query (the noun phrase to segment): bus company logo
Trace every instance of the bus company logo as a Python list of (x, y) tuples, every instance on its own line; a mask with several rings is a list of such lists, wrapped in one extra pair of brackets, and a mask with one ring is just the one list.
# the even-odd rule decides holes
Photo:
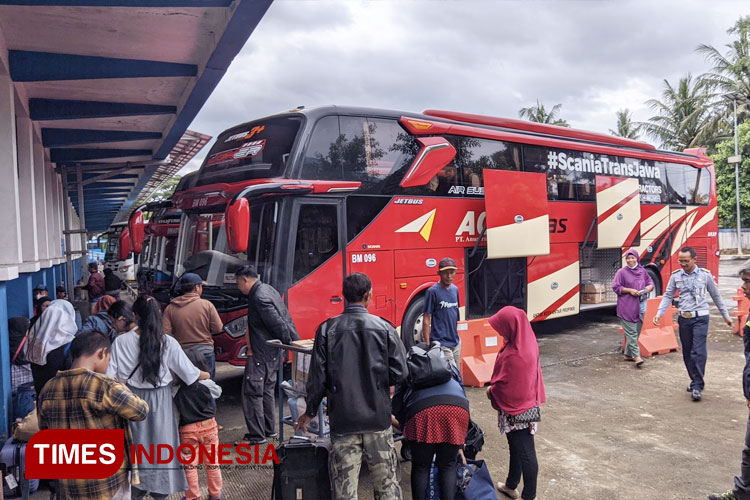
[(555, 169), (608, 175), (659, 179), (661, 175), (660, 169), (654, 165), (645, 164), (631, 158), (610, 157), (605, 155), (596, 155), (589, 153), (570, 151), (548, 150), (547, 155), (547, 165), (549, 169)]
[(251, 138), (265, 129), (265, 126), (257, 126), (248, 131), (244, 131), (233, 135), (224, 140), (225, 143), (240, 140), (247, 140)]
[[(123, 465), (125, 454), (125, 438), (123, 429), (67, 430), (50, 429), (37, 432), (28, 443), (25, 458), (25, 477), (32, 479), (103, 479), (114, 475)], [(175, 448), (169, 444), (131, 445), (129, 452), (130, 461), (143, 471), (154, 465), (170, 464), (175, 460), (183, 467), (249, 466), (254, 465), (280, 464), (274, 445), (268, 444), (263, 450), (259, 445), (241, 444), (195, 445), (184, 443)]]
[(424, 201), (423, 199), (415, 198), (399, 198), (394, 201), (394, 204), (405, 205), (422, 205)]
[(436, 209), (434, 209), (429, 212), (408, 223), (395, 231), (397, 233), (417, 233), (427, 242), (429, 242), (433, 226), (436, 213)]
[(234, 155), (234, 159), (239, 159), (256, 156), (260, 152), (264, 149), (265, 145), (265, 139), (260, 140), (248, 142), (242, 145), (238, 151)]

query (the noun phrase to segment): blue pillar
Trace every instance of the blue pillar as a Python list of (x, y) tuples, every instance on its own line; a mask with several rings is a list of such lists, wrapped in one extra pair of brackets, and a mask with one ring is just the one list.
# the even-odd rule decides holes
[(56, 286), (54, 277), (54, 273), (52, 267), (48, 267), (50, 268), (42, 269), (45, 277), (45, 282), (48, 288), (48, 292), (50, 297), (55, 298), (55, 288)]
[(58, 270), (58, 266), (52, 266), (51, 269), (52, 273), (53, 287), (57, 287), (60, 283), (60, 279)]
[(11, 400), (10, 364), (8, 321), (6, 282), (0, 282), (0, 442), (5, 442), (9, 433), (9, 419)]
[(33, 315), (33, 295), (32, 273), (21, 273), (17, 279), (6, 282), (7, 306), (7, 313), (8, 317), (23, 316), (29, 317)]

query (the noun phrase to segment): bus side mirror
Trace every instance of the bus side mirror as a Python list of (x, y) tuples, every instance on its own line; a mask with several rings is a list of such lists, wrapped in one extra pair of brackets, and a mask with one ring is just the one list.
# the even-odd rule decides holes
[(245, 198), (239, 198), (227, 206), (225, 213), (225, 226), (227, 234), (227, 241), (228, 247), (231, 253), (242, 253), (247, 252), (251, 218), (249, 201)]
[(131, 251), (130, 232), (128, 228), (125, 228), (121, 233), (119, 239), (119, 260), (123, 261), (127, 260)]
[(428, 185), (433, 178), (456, 157), (456, 150), (451, 143), (442, 137), (425, 137), (416, 139), (420, 145), (419, 151), (400, 184), (402, 188), (422, 186)]
[(128, 227), (130, 235), (130, 243), (132, 247), (132, 251), (137, 255), (141, 253), (144, 240), (145, 228), (144, 220), (142, 211), (138, 210), (132, 214), (128, 222)]

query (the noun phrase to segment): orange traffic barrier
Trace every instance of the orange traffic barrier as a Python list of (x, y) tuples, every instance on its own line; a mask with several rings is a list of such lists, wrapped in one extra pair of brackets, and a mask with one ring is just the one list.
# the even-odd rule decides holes
[[(646, 310), (641, 331), (638, 342), (640, 351), (642, 357), (650, 357), (656, 354), (666, 354), (670, 352), (678, 352), (679, 348), (676, 337), (675, 332), (678, 328), (674, 318), (676, 311), (672, 305), (667, 309), (658, 326), (653, 325), (653, 319), (656, 315), (661, 300), (661, 296), (647, 300)], [(626, 342), (624, 336), (622, 346), (624, 351)], [(624, 333), (621, 327), (620, 331)]]
[(740, 336), (743, 336), (743, 329), (748, 319), (748, 312), (750, 308), (750, 301), (745, 296), (741, 288), (737, 289), (737, 295), (732, 298), (737, 302), (737, 310), (732, 313), (736, 318), (733, 327), (733, 333)]
[(503, 338), (491, 327), (486, 319), (462, 321), (458, 322), (458, 333), (461, 340), (461, 365), (460, 370), (464, 385), (475, 387), (482, 387), (490, 382), (496, 358), (503, 344)]

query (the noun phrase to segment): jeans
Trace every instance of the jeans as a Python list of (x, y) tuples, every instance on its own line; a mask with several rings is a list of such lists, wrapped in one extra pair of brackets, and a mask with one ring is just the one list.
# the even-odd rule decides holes
[(523, 488), (521, 496), (524, 500), (531, 500), (536, 497), (538, 466), (534, 442), (534, 436), (528, 428), (511, 432), (506, 435), (509, 444), (510, 456), (509, 472), (505, 484), (511, 489), (515, 489), (519, 484), (523, 475)]
[(242, 405), (250, 442), (262, 441), (265, 437), (275, 433), (275, 396), (274, 391), (277, 378), (278, 358), (275, 357), (269, 360), (258, 360), (253, 356), (249, 356), (246, 362), (242, 390)]
[(709, 315), (689, 319), (681, 317), (678, 318), (680, 340), (682, 345), (682, 352), (684, 363), (688, 372), (691, 382), (690, 386), (693, 390), (697, 389), (702, 391), (704, 388), (704, 376), (707, 357), (707, 347), (706, 345), (709, 321)]
[[(199, 459), (198, 447), (203, 444), (208, 450), (212, 447), (218, 451), (219, 442), (218, 429), (215, 419), (211, 419), (179, 427), (181, 444), (188, 444), (193, 446), (195, 451), (192, 462), (185, 466), (185, 473), (189, 488), (185, 493), (185, 499), (190, 500), (201, 499), (198, 470), (194, 467), (198, 465)], [(217, 462), (210, 464), (204, 464), (207, 479), (209, 496), (213, 499), (220, 498), (223, 486), (222, 474)]]
[(205, 371), (208, 371), (212, 380), (215, 378), (215, 354), (213, 345), (207, 344), (199, 344), (195, 345), (188, 346), (183, 349), (186, 353), (190, 351), (194, 351), (200, 354), (204, 357), (208, 369)]
[(460, 364), (461, 358), (461, 344), (460, 340), (455, 346), (441, 346), (441, 350), (448, 361), (455, 366), (460, 370), (461, 366)]
[(432, 462), (434, 455), (438, 473), (437, 477), (441, 500), (454, 500), (456, 492), (457, 474), (456, 470), (457, 462), (457, 454), (461, 446), (447, 443), (430, 444), (410, 441), (409, 445), (412, 455), (411, 484), (413, 500), (427, 500), (429, 492), (429, 479)]

